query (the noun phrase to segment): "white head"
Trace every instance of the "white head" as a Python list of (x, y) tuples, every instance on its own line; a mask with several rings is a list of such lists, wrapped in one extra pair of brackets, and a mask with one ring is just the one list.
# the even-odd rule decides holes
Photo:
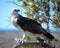
[(19, 12), (19, 9), (15, 8), (13, 10), (12, 8), (11, 14), (15, 14)]

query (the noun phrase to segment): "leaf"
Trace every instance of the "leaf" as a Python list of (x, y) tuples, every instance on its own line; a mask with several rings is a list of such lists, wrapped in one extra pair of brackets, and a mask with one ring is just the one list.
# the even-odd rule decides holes
[(35, 3), (31, 2), (28, 4), (33, 7), (34, 5), (35, 7)]
[(21, 2), (23, 0), (18, 0), (18, 2)]
[(34, 2), (34, 0), (25, 0), (28, 2)]
[(31, 41), (33, 39), (29, 36), (27, 36), (26, 39), (27, 41)]
[(39, 8), (38, 10), (38, 7), (34, 6), (33, 9), (33, 11), (38, 12)]
[(25, 2), (23, 2), (23, 6), (27, 6), (27, 3)]

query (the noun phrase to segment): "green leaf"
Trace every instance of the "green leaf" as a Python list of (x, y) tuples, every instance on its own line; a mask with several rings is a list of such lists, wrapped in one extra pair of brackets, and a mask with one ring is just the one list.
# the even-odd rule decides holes
[(18, 2), (21, 2), (23, 0), (18, 0)]
[(31, 41), (33, 39), (29, 36), (27, 36), (26, 39), (27, 41)]
[(28, 4), (33, 7), (35, 6), (35, 3), (31, 2)]
[(23, 2), (23, 6), (27, 6), (27, 2)]
[(28, 2), (34, 2), (34, 0), (25, 0)]

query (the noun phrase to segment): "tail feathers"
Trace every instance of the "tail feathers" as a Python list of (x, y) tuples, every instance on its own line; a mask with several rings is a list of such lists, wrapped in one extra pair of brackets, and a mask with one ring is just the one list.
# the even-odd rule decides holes
[(51, 40), (55, 39), (54, 38), (54, 36), (48, 32), (46, 30), (42, 28), (43, 34), (48, 38)]
[(45, 33), (43, 34), (51, 40), (55, 39), (54, 38), (54, 36), (53, 36), (49, 33), (45, 34)]

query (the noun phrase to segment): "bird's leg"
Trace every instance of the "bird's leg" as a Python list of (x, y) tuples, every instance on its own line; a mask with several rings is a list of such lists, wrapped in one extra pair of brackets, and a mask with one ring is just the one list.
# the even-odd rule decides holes
[(18, 43), (21, 44), (23, 44), (25, 37), (26, 33), (24, 32), (22, 39), (20, 39)]
[(25, 37), (26, 33), (24, 32), (22, 39), (18, 38), (15, 38), (15, 40), (16, 40), (18, 44), (17, 45), (13, 45), (13, 47), (11, 48), (20, 48), (20, 44), (21, 46), (24, 42)]
[(24, 41), (26, 33), (24, 32), (22, 39), (17, 39), (15, 40), (19, 40), (18, 43), (18, 45), (15, 45), (11, 48), (20, 48), (20, 45), (24, 43)]

